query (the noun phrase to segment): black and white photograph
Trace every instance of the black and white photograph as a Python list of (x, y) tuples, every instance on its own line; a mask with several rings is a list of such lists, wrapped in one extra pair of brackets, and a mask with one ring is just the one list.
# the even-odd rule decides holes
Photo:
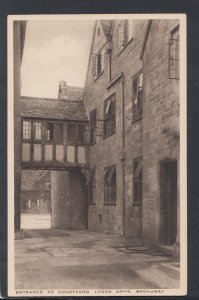
[(8, 210), (8, 286), (9, 296), (140, 296), (185, 295), (187, 291), (187, 255), (186, 124), (186, 14), (124, 14), (86, 15), (8, 15)]

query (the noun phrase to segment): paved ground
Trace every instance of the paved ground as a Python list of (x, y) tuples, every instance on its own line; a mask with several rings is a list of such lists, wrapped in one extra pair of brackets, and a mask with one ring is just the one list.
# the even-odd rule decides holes
[(51, 218), (50, 214), (33, 214), (27, 213), (25, 214), (21, 214), (21, 228), (24, 229), (46, 229), (51, 228)]
[(162, 256), (162, 254), (143, 247), (132, 247), (138, 245), (136, 241), (127, 241), (121, 236), (84, 231), (57, 230), (51, 229), (44, 229), (42, 230), (26, 230), (16, 241), (15, 263), (16, 281), (16, 289), (120, 289), (151, 288), (179, 288), (179, 272), (170, 268), (173, 264), (172, 258), (167, 256)]

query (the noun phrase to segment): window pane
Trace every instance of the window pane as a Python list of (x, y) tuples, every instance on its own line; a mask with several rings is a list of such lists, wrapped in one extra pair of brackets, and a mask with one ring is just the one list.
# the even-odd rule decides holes
[(33, 126), (34, 138), (36, 140), (41, 140), (41, 123), (39, 122), (33, 122)]
[(54, 137), (53, 130), (53, 124), (52, 123), (48, 123), (47, 125), (46, 134), (46, 140), (49, 141), (53, 141), (53, 135)]
[(31, 122), (29, 121), (23, 121), (23, 139), (31, 139)]
[(71, 124), (69, 124), (68, 127), (68, 139), (69, 141), (73, 141), (75, 137), (75, 125)]
[(78, 125), (77, 130), (78, 137), (77, 135), (78, 142), (83, 143), (84, 131), (84, 126), (82, 125)]
[(115, 123), (116, 125), (115, 116), (115, 103), (116, 105), (115, 97), (116, 99), (115, 94), (114, 94), (104, 102), (104, 134), (105, 138), (107, 136), (113, 135), (115, 132)]
[(57, 143), (61, 143), (62, 145), (63, 141), (63, 124), (56, 124), (55, 127), (56, 134), (55, 135), (55, 140)]

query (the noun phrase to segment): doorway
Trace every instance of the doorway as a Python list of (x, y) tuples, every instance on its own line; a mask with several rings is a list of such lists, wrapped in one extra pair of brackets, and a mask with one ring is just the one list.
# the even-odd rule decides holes
[(51, 228), (51, 180), (50, 171), (46, 170), (22, 170), (21, 177), (21, 192), (20, 201), (21, 223), (21, 229), (47, 229)]
[(175, 243), (177, 234), (177, 160), (165, 160), (161, 162), (160, 169), (160, 204), (161, 218), (161, 222), (160, 243), (164, 245), (172, 245)]

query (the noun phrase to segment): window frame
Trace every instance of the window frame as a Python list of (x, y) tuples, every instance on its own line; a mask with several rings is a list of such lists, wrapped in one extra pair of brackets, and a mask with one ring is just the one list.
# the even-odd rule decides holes
[[(134, 38), (134, 34), (130, 36), (129, 33), (129, 21), (133, 21), (128, 19), (124, 19), (120, 21), (117, 28), (117, 53), (118, 57), (122, 51), (127, 47)], [(124, 33), (123, 32), (124, 38), (124, 40), (123, 45), (120, 45), (121, 35), (121, 29), (123, 29)]]
[[(54, 142), (54, 135), (55, 137), (54, 131), (55, 123), (53, 122), (46, 122), (45, 125), (45, 143), (48, 144), (53, 144)], [(49, 139), (48, 140), (47, 134), (48, 130), (50, 130), (51, 134), (52, 132), (52, 140), (51, 138)], [(48, 129), (48, 125), (52, 126), (52, 127), (51, 129)]]
[[(134, 158), (133, 161), (133, 198), (132, 205), (135, 206), (140, 206), (142, 205), (143, 195), (143, 187), (142, 189), (143, 179), (142, 173), (143, 165), (143, 159), (141, 155), (140, 157)], [(138, 174), (136, 177), (135, 174), (137, 170)], [(137, 191), (136, 189), (135, 185), (136, 187), (137, 185)], [(140, 167), (140, 171), (139, 169)]]
[[(171, 79), (180, 80), (180, 25), (177, 25), (172, 29), (170, 33), (169, 44), (169, 51), (168, 73), (169, 79)], [(172, 56), (171, 51), (175, 51), (174, 52), (175, 57), (173, 59)], [(179, 37), (179, 38), (174, 38), (174, 36), (177, 32)], [(176, 48), (172, 49), (173, 43), (176, 43)], [(176, 65), (174, 67), (176, 68), (173, 68), (172, 64)], [(174, 73), (173, 77), (171, 74), (173, 74), (172, 71), (174, 72)]]
[[(54, 140), (55, 144), (62, 145), (63, 145), (64, 141), (64, 124), (59, 122), (56, 122), (54, 125)], [(61, 130), (59, 129), (62, 128)], [(61, 131), (61, 135), (60, 133)], [(60, 126), (62, 127), (59, 127)]]
[[(32, 121), (32, 129), (33, 133), (32, 131), (33, 139), (32, 137), (33, 142), (40, 143), (42, 142), (42, 122), (40, 121)], [(40, 124), (40, 138), (37, 138), (36, 135), (36, 123), (39, 124)]]
[[(117, 193), (116, 189), (117, 185), (117, 177), (116, 168), (116, 164), (115, 164), (108, 167), (104, 168), (104, 205), (115, 206), (116, 206), (117, 198)], [(112, 171), (112, 175), (110, 179), (111, 181), (110, 183), (108, 182), (107, 181), (108, 174), (109, 176)], [(113, 180), (114, 177), (114, 182), (112, 182)], [(107, 197), (108, 194), (108, 199)], [(113, 197), (114, 194), (114, 199)]]
[[(93, 52), (92, 59), (92, 73), (95, 81), (104, 73), (105, 59), (105, 45), (103, 45), (97, 53), (98, 54), (94, 54)], [(99, 59), (100, 57), (100, 61), (99, 63)]]
[[(113, 135), (116, 134), (116, 93), (114, 93), (104, 101), (104, 124), (103, 137), (104, 139)], [(106, 113), (107, 105), (110, 105), (109, 110), (111, 110), (110, 114)], [(114, 126), (111, 125), (115, 124), (114, 125)], [(108, 104), (109, 103), (111, 104)], [(108, 128), (110, 129), (107, 129)]]

